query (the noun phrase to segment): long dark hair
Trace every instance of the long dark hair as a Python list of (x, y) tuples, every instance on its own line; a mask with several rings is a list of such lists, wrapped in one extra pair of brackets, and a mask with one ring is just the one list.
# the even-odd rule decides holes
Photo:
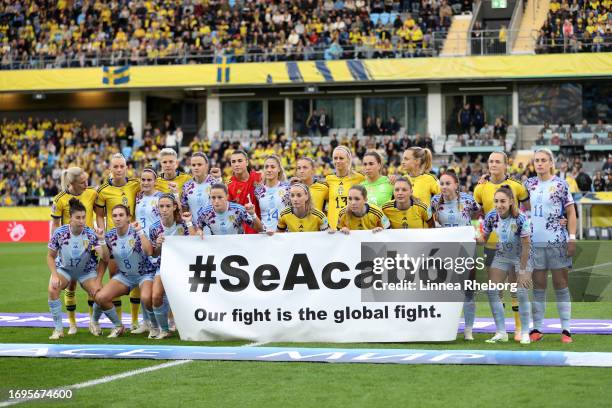
[(509, 185), (505, 184), (504, 184), (496, 190), (495, 194), (499, 193), (500, 192), (504, 194), (510, 199), (511, 203), (510, 213), (512, 217), (517, 218), (519, 215), (519, 210), (517, 207), (515, 197), (513, 192)]

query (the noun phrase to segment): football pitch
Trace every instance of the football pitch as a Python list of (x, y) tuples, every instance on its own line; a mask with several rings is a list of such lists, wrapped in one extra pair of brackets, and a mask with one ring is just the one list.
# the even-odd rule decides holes
[[(132, 359), (93, 359), (0, 357), (0, 407), (9, 401), (9, 391), (72, 387), (72, 398), (29, 402), (19, 404), (23, 406), (41, 403), (46, 407), (149, 406), (258, 406), (307, 407), (318, 406), (385, 407), (403, 405), (412, 406), (469, 407), (505, 404), (536, 404), (540, 406), (609, 406), (612, 399), (612, 370), (608, 368), (486, 365), (434, 365), (313, 363), (299, 362), (202, 361), (180, 360), (175, 361)], [(47, 297), (48, 272), (45, 261), (46, 244), (0, 244), (0, 313), (48, 312)], [(511, 350), (612, 352), (612, 335), (576, 335), (574, 343), (568, 345), (560, 343), (558, 334), (547, 334), (541, 342), (524, 346), (517, 343), (489, 344), (484, 342), (491, 334), (475, 334), (476, 341), (466, 343), (460, 334), (456, 341), (443, 343), (325, 344), (318, 343), (296, 344), (269, 343), (264, 346), (290, 346), (340, 348), (454, 350)], [(585, 300), (601, 299), (597, 302), (582, 301), (573, 303), (573, 318), (612, 319), (611, 289), (612, 247), (608, 242), (582, 246), (576, 260), (571, 286), (578, 287), (578, 296)], [(61, 344), (184, 345), (244, 347), (249, 342), (181, 342), (176, 337), (160, 341), (149, 340), (143, 335), (129, 335), (116, 339), (91, 336), (85, 328), (73, 336), (65, 336)], [(0, 343), (21, 343), (48, 344), (51, 328), (0, 327)], [(483, 317), (491, 317), (485, 295), (480, 295), (476, 315)], [(87, 301), (84, 291), (77, 289), (78, 312), (87, 312)], [(546, 318), (557, 318), (557, 311), (554, 303), (548, 303)], [(129, 311), (129, 302), (124, 297), (124, 311)]]

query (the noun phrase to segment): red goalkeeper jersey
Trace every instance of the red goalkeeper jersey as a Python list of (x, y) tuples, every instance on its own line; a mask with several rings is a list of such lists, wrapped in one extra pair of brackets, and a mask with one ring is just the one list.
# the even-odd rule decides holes
[[(249, 202), (247, 197), (250, 197), (250, 201), (254, 204), (257, 216), (261, 218), (259, 205), (254, 193), (255, 191), (255, 184), (261, 182), (261, 175), (255, 171), (251, 171), (247, 181), (240, 181), (234, 176), (232, 176), (228, 185), (228, 193), (229, 191), (228, 200), (244, 206)], [(250, 234), (257, 233), (245, 223), (244, 228), (245, 233)]]

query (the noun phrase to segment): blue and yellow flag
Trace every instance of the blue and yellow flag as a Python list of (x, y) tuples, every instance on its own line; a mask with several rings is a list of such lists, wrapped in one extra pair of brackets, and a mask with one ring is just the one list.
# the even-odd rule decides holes
[(119, 67), (111, 67), (103, 66), (103, 78), (102, 82), (106, 85), (114, 85), (127, 84), (130, 80), (130, 65)]
[(217, 57), (216, 62), (218, 64), (217, 69), (217, 78), (216, 83), (230, 83), (230, 68), (231, 58), (225, 57), (221, 58)]

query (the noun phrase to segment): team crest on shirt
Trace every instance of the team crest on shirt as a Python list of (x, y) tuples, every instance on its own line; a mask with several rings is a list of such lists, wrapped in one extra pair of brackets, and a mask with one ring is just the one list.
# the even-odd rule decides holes
[(128, 200), (126, 196), (123, 196), (122, 199), (122, 204), (126, 206), (128, 205)]
[(548, 192), (552, 194), (555, 191), (556, 187), (555, 185), (551, 185), (549, 188)]
[(176, 231), (177, 233), (177, 235), (184, 235), (184, 231), (183, 227), (178, 227)]
[(512, 233), (516, 233), (517, 231), (517, 226), (516, 224), (512, 224), (510, 228), (510, 229)]
[(84, 248), (88, 248), (90, 243), (89, 240), (85, 239), (83, 241), (83, 246)]
[(128, 239), (128, 246), (132, 248), (135, 246), (135, 241), (134, 239), (130, 239), (129, 241)]
[(228, 219), (230, 223), (234, 223), (236, 218), (235, 215), (229, 215)]

